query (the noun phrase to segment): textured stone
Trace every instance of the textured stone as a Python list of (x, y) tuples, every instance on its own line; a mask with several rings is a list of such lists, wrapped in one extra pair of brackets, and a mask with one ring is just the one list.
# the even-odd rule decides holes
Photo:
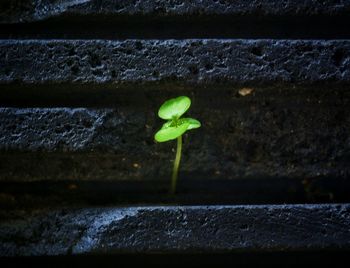
[(140, 83), (162, 81), (180, 81), (200, 84), (220, 82), (241, 83), (253, 82), (266, 83), (274, 83), (278, 81), (298, 83), (308, 83), (320, 81), (350, 82), (350, 41), (266, 40), (168, 40), (164, 41), (148, 40), (107, 41), (103, 40), (55, 40), (51, 41), (29, 40), (25, 41), (9, 40), (1, 40), (0, 45), (0, 79), (1, 83), (21, 82), (26, 83), (62, 83), (66, 82), (79, 83), (121, 83), (125, 82)]
[(8, 256), (67, 255), (65, 254), (136, 252), (140, 253), (159, 252), (207, 252), (216, 253), (237, 250), (284, 250), (349, 249), (350, 245), (350, 208), (349, 204), (337, 205), (329, 205), (279, 205), (247, 206), (201, 206), (102, 208), (78, 209), (58, 209), (50, 211), (37, 211), (33, 213), (11, 213), (8, 219), (0, 221), (0, 256)]
[[(250, 94), (243, 96), (238, 93), (245, 88), (228, 88), (219, 90), (199, 88), (198, 90), (180, 91), (176, 95), (186, 94), (192, 98), (192, 106), (188, 114), (202, 121), (202, 127), (185, 135), (183, 156), (181, 168), (182, 176), (194, 178), (219, 178), (224, 179), (254, 177), (282, 177), (311, 178), (321, 176), (346, 178), (349, 174), (349, 140), (350, 122), (348, 117), (350, 97), (349, 88), (327, 85), (323, 87), (253, 87)], [(172, 94), (165, 92), (140, 90), (139, 96), (128, 100), (121, 98), (116, 108), (0, 108), (0, 159), (0, 180), (81, 179), (85, 180), (106, 179), (118, 180), (123, 179), (160, 179), (169, 176), (176, 142), (155, 143), (153, 136), (163, 122), (155, 115), (160, 104)]]
[(287, 15), (307, 16), (314, 15), (336, 15), (345, 14), (350, 11), (350, 1), (346, 0), (336, 1), (321, 1), (304, 0), (300, 1), (292, 0), (283, 1), (273, 0), (265, 0), (261, 1), (251, 0), (227, 1), (201, 0), (181, 1), (183, 0), (161, 1), (150, 0), (144, 1), (133, 1), (127, 0), (117, 1), (109, 0), (105, 1), (91, 0), (68, 1), (70, 0), (42, 1), (35, 0), (31, 1), (18, 1), (6, 0), (1, 3), (0, 23), (10, 23), (36, 21), (58, 16), (77, 15), (137, 15), (167, 16), (180, 15), (233, 15), (237, 16), (244, 15), (264, 16), (271, 15), (278, 15), (282, 16)]
[[(0, 108), (1, 119), (0, 123), (3, 128), (0, 142), (5, 150), (9, 149), (29, 151), (46, 150), (46, 151), (57, 150), (72, 150), (87, 149), (88, 144), (94, 137), (97, 128), (100, 127), (105, 120), (104, 117), (113, 111), (109, 110), (92, 110), (81, 108), (72, 109), (66, 108), (39, 108), (27, 109), (5, 108)], [(117, 121), (115, 126), (117, 127), (118, 123)]]

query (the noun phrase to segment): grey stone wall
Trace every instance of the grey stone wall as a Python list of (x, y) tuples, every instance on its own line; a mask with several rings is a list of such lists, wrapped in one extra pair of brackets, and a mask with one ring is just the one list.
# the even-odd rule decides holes
[[(350, 6), (349, 0), (333, 1), (209, 1), (31, 1), (21, 0), (0, 2), (0, 207), (0, 256), (76, 254), (84, 253), (147, 252), (233, 252), (237, 250), (258, 251), (349, 249), (349, 209), (347, 204), (273, 206), (266, 203), (349, 202), (350, 146), (350, 30), (348, 26)], [(202, 128), (185, 134), (178, 193), (176, 197), (166, 194), (172, 165), (175, 142), (159, 144), (152, 137), (163, 122), (156, 116), (159, 107), (167, 98), (186, 95), (192, 99), (192, 106), (188, 114), (201, 120)], [(155, 206), (116, 208), (119, 204), (130, 205), (128, 200), (138, 204), (244, 204), (258, 202), (266, 205), (178, 207)]]
[[(323, 177), (347, 178), (349, 173), (349, 117), (350, 47), (348, 39), (276, 39), (273, 34), (263, 39), (238, 39), (231, 33), (230, 38), (173, 39), (128, 38), (124, 40), (88, 39), (58, 34), (57, 28), (69, 32), (67, 22), (78, 17), (84, 20), (94, 18), (94, 24), (102, 29), (104, 18), (113, 18), (112, 26), (143, 17), (142, 21), (135, 20), (135, 25), (142, 29), (143, 21), (158, 17), (164, 21), (172, 20), (173, 25), (181, 25), (182, 18), (200, 21), (204, 18), (214, 25), (220, 18), (212, 15), (228, 16), (232, 19), (258, 17), (262, 22), (287, 19), (293, 22), (307, 18), (345, 18), (349, 7), (349, 1), (334, 2), (294, 1), (242, 1), (233, 3), (222, 1), (139, 1), (102, 2), (96, 1), (71, 2), (20, 1), (3, 3), (0, 28), (8, 28), (18, 35), (2, 32), (4, 38), (0, 40), (0, 125), (0, 156), (1, 160), (0, 181), (83, 180), (163, 180), (170, 171), (174, 144), (156, 144), (152, 137), (162, 122), (155, 116), (159, 105), (167, 98), (183, 94), (189, 95), (194, 102), (190, 113), (202, 121), (204, 127), (185, 136), (184, 155), (181, 170), (184, 177), (207, 179), (227, 179), (261, 177), (282, 177), (299, 179)], [(57, 39), (46, 39), (33, 23), (48, 25)], [(238, 20), (231, 26), (247, 32), (246, 24)], [(268, 28), (281, 30), (276, 22)], [(158, 31), (157, 27), (152, 33), (145, 27), (145, 36)], [(339, 25), (330, 25), (336, 34)], [(50, 24), (50, 19), (56, 19), (55, 25)], [(113, 32), (113, 28), (107, 27), (106, 31)], [(318, 29), (313, 23), (310, 28)]]
[[(329, 22), (328, 19), (338, 18), (345, 23), (350, 1), (241, 1), (233, 3), (229, 1), (120, 1), (116, 4), (112, 1), (23, 1), (5, 2), (1, 11), (0, 68), (0, 154), (1, 162), (0, 181), (83, 180), (123, 180), (164, 179), (170, 171), (174, 144), (155, 144), (153, 135), (160, 125), (156, 112), (161, 103), (167, 98), (183, 94), (189, 95), (194, 100), (190, 113), (202, 121), (204, 127), (185, 136), (184, 154), (181, 171), (185, 177), (208, 179), (227, 179), (261, 177), (286, 177), (299, 179), (323, 177), (346, 179), (349, 173), (349, 117), (350, 47), (348, 38), (339, 40), (343, 35), (336, 36), (339, 24), (328, 24), (335, 34), (334, 38), (298, 39), (293, 31), (290, 38), (280, 39), (267, 30), (267, 38), (236, 38), (234, 32), (208, 31), (212, 38), (157, 39), (157, 31), (163, 31), (161, 20), (154, 23), (160, 27), (150, 30), (145, 22), (158, 18), (173, 25), (169, 35), (175, 35), (184, 28), (175, 28), (187, 19), (200, 22), (193, 31), (205, 32), (207, 24), (224, 25), (219, 16), (230, 18), (229, 26), (245, 33), (250, 29), (241, 19), (255, 17), (263, 24), (277, 31), (288, 31), (293, 23), (315, 18)], [(69, 32), (68, 22), (77, 18), (94, 20), (94, 28), (113, 33), (114, 25), (129, 38), (122, 39), (81, 38), (75, 31), (66, 36), (63, 32)], [(144, 38), (135, 39), (131, 33), (122, 29), (125, 21), (133, 21), (135, 28), (144, 29)], [(56, 38), (50, 40), (39, 28), (46, 25)], [(312, 23), (298, 29), (310, 28), (306, 34), (320, 29)], [(104, 29), (105, 17), (113, 23)], [(282, 22), (282, 28), (276, 23), (267, 25), (265, 21)], [(88, 24), (80, 30), (87, 32), (93, 24)], [(259, 23), (253, 20), (252, 25), (258, 27)]]

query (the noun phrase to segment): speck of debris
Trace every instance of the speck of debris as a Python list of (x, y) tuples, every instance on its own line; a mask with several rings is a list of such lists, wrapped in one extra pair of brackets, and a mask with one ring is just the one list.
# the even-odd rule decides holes
[(242, 96), (246, 96), (251, 94), (254, 90), (253, 88), (241, 88), (238, 92), (239, 95)]
[(136, 168), (140, 168), (140, 165), (137, 163), (133, 163), (133, 167)]

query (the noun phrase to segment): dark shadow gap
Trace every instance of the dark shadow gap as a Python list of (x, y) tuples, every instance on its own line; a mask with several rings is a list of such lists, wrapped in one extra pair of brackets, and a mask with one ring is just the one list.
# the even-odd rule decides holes
[(58, 207), (78, 207), (128, 205), (235, 205), (258, 204), (307, 204), (330, 203), (350, 203), (350, 179), (323, 177), (308, 179), (272, 178), (249, 178), (229, 180), (218, 179), (208, 180), (192, 179), (184, 174), (178, 184), (177, 192), (174, 196), (168, 193), (170, 180), (126, 181), (59, 181), (17, 182), (0, 182), (0, 206), (4, 211), (15, 209), (42, 209)]
[[(319, 83), (297, 85), (293, 83), (275, 83), (267, 85), (256, 83), (247, 84), (230, 83), (222, 82), (198, 85), (176, 81), (162, 81), (160, 82), (113, 84), (109, 83), (105, 84), (75, 84), (65, 83), (57, 84), (53, 83), (37, 84), (25, 84), (17, 83), (0, 85), (0, 107), (18, 107), (31, 108), (40, 107), (44, 108), (57, 107), (93, 107), (97, 108), (116, 107), (129, 107), (136, 111), (149, 108), (153, 110), (166, 99), (181, 95), (188, 95), (192, 99), (198, 101), (197, 105), (221, 110), (226, 108), (231, 109), (234, 102), (237, 106), (240, 103), (255, 101), (259, 100), (261, 104), (279, 100), (292, 105), (294, 101), (299, 102), (302, 100), (309, 103), (317, 102), (322, 99), (322, 103), (327, 104), (335, 103), (341, 100), (345, 100), (350, 99), (350, 85), (346, 83), (327, 83), (323, 82)], [(246, 88), (251, 89), (251, 94), (242, 96), (239, 91)]]
[(349, 15), (327, 16), (323, 15), (307, 16), (270, 16), (266, 17), (250, 15), (244, 16), (215, 15), (207, 16), (152, 16), (130, 16), (92, 15), (86, 16), (79, 15), (75, 16), (61, 16), (37, 22), (18, 24), (0, 24), (0, 39), (7, 39), (120, 39), (176, 39), (199, 38), (248, 39), (346, 39), (350, 37), (350, 28), (348, 27)]
[(209, 267), (245, 267), (249, 265), (256, 265), (259, 267), (295, 267), (300, 265), (313, 267), (326, 265), (330, 267), (339, 264), (337, 267), (346, 267), (350, 260), (349, 250), (320, 250), (290, 251), (281, 251), (271, 252), (236, 252), (216, 254), (211, 252), (199, 254), (185, 253), (172, 253), (164, 254), (160, 253), (148, 254), (143, 253), (133, 254), (128, 254), (118, 253), (106, 255), (93, 255), (38, 257), (0, 258), (0, 263), (2, 267), (41, 267), (65, 267), (70, 266), (99, 267), (133, 267), (133, 265), (140, 267), (196, 267), (200, 268)]

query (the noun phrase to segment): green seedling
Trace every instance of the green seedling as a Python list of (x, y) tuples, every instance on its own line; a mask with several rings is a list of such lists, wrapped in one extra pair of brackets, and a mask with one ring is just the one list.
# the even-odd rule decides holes
[(190, 98), (183, 96), (178, 96), (180, 97), (170, 99), (164, 102), (161, 106), (158, 112), (158, 116), (163, 119), (167, 121), (155, 135), (155, 140), (158, 142), (164, 142), (172, 140), (177, 139), (177, 148), (172, 175), (170, 192), (173, 194), (176, 192), (176, 187), (179, 167), (181, 158), (182, 144), (182, 135), (188, 130), (198, 128), (202, 125), (198, 120), (191, 118), (180, 118), (189, 108), (191, 104)]

